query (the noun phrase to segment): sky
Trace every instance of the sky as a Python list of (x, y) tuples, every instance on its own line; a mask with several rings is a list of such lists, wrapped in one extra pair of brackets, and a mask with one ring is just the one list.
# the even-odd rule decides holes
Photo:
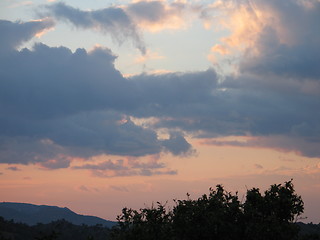
[(124, 206), (136, 209), (150, 206), (158, 201), (172, 205), (174, 199), (185, 199), (188, 192), (193, 199), (199, 197), (217, 184), (223, 184), (226, 190), (239, 194), (239, 199), (244, 199), (246, 190), (256, 186), (263, 191), (271, 185), (293, 180), (297, 194), (301, 195), (305, 203), (304, 221), (320, 223), (320, 63), (320, 0), (203, 0), (191, 1), (147, 0), (143, 1), (71, 0), (60, 1), (48, 0), (1, 0), (0, 8), (0, 201), (52, 205), (69, 208), (77, 213), (97, 216), (114, 221)]

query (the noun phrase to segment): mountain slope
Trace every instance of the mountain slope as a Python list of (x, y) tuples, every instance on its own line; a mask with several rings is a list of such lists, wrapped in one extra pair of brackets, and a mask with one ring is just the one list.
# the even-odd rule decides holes
[(34, 225), (38, 223), (49, 223), (56, 220), (63, 219), (77, 225), (85, 224), (90, 226), (98, 224), (102, 224), (103, 226), (112, 227), (117, 223), (110, 221), (108, 221), (98, 217), (81, 215), (74, 212), (67, 208), (62, 208), (54, 206), (41, 205), (37, 205), (25, 203), (2, 202), (0, 205), (0, 216), (7, 220), (14, 220), (14, 222), (18, 222), (25, 223), (29, 225)]

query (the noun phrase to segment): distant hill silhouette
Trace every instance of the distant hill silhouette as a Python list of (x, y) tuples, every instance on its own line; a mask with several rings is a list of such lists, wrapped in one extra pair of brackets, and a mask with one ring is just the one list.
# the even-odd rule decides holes
[(67, 221), (76, 225), (80, 225), (84, 224), (90, 226), (98, 224), (108, 227), (114, 226), (117, 222), (108, 221), (99, 217), (82, 215), (76, 213), (67, 208), (62, 208), (55, 206), (37, 205), (26, 203), (2, 202), (0, 205), (0, 216), (7, 220), (12, 220), (15, 222), (19, 222), (24, 223), (31, 226), (40, 223), (46, 224), (57, 220), (64, 219)]

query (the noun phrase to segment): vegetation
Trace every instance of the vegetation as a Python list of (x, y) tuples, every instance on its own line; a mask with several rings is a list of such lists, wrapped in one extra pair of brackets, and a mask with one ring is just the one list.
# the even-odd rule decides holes
[(274, 184), (262, 194), (258, 188), (247, 190), (245, 201), (241, 202), (237, 194), (225, 191), (222, 185), (217, 185), (215, 189), (210, 189), (209, 194), (205, 194), (193, 201), (188, 194), (186, 200), (175, 200), (175, 206), (171, 209), (158, 202), (156, 206), (135, 210), (128, 208), (124, 208), (118, 218), (118, 225), (111, 229), (98, 225), (94, 226), (80, 225), (75, 225), (64, 220), (55, 221), (49, 224), (39, 224), (32, 226), (5, 220), (0, 217), (0, 240), (63, 240), (67, 239), (88, 240), (106, 240), (110, 239), (117, 240), (195, 240), (199, 239), (204, 240), (257, 240), (320, 240), (320, 225), (296, 223), (303, 212), (304, 206), (301, 196), (296, 194), (291, 180), (282, 184)]
[(124, 208), (121, 215), (118, 216), (119, 225), (112, 230), (112, 239), (116, 240), (120, 240), (124, 239), (129, 240), (138, 239), (142, 240), (155, 239), (189, 240), (206, 239), (231, 240), (236, 239), (253, 240), (257, 239), (264, 240), (291, 240), (298, 239), (299, 235), (299, 228), (297, 224), (294, 224), (303, 212), (304, 206), (302, 199), (295, 192), (292, 181), (288, 181), (283, 184), (273, 185), (261, 195), (259, 188), (254, 188), (247, 191), (245, 203), (240, 202), (237, 193), (233, 194), (224, 190), (223, 186), (217, 184), (216, 189), (210, 189), (209, 195), (205, 194), (196, 200), (190, 199), (189, 194), (187, 200), (177, 200), (175, 205), (172, 210), (168, 209), (160, 203), (155, 207), (140, 209), (140, 211)]
[(12, 221), (7, 221), (0, 217), (0, 240), (70, 240), (74, 239), (79, 240), (105, 240), (109, 238), (110, 229), (102, 226), (102, 225), (89, 226), (85, 225), (75, 225), (71, 223), (64, 220), (53, 221), (52, 223), (46, 224), (39, 224), (32, 226), (20, 223), (15, 223)]

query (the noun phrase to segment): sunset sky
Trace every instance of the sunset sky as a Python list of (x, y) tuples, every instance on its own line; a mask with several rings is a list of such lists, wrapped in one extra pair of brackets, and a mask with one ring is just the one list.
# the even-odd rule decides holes
[(258, 186), (262, 191), (272, 184), (293, 180), (297, 193), (301, 195), (305, 203), (304, 221), (320, 223), (320, 0), (202, 0), (190, 1), (71, 0), (60, 1), (48, 0), (0, 0), (0, 201), (52, 205), (69, 208), (77, 213), (92, 215), (114, 220), (123, 207), (142, 208), (157, 202), (172, 204), (172, 199), (184, 199), (187, 193), (196, 198), (218, 184), (223, 184), (228, 191), (239, 192), (239, 198), (243, 200), (246, 189)]

